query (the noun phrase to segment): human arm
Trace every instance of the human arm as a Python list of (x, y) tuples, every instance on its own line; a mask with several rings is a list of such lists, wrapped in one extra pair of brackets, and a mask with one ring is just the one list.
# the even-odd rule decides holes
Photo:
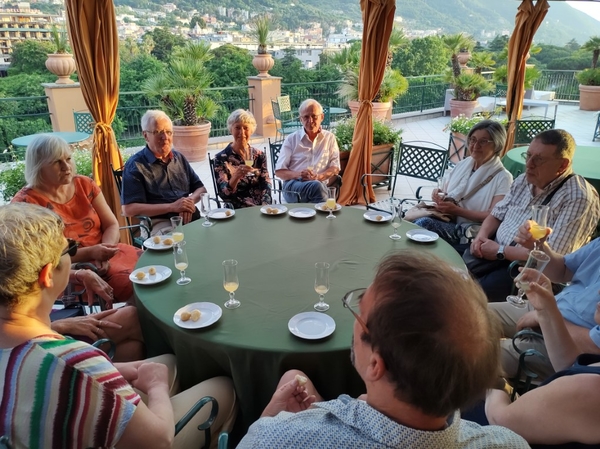
[(472, 243), (470, 248), (473, 255), (480, 258), (484, 257), (480, 247), (485, 243), (489, 241), (489, 237), (494, 234), (500, 225), (501, 221), (492, 215), (488, 215), (481, 225), (481, 227)]
[(102, 231), (102, 243), (111, 244), (116, 244), (120, 242), (119, 224), (117, 219), (108, 205), (102, 191), (92, 200), (92, 206), (95, 210), (100, 220)]
[(462, 217), (472, 222), (483, 222), (488, 216), (495, 205), (497, 203), (504, 198), (504, 195), (498, 195), (493, 197), (489, 209), (478, 211), (468, 209), (460, 206), (450, 201), (442, 201), (436, 202), (436, 209), (443, 213)]
[(275, 392), (260, 417), (275, 417), (279, 412), (284, 411), (293, 412), (293, 413), (305, 410), (316, 401), (316, 395), (309, 395), (305, 386), (300, 386), (296, 377), (280, 386)]
[(577, 442), (591, 444), (600, 442), (600, 429), (597, 425), (597, 411), (600, 406), (600, 377), (596, 374), (580, 374), (578, 375), (561, 377), (543, 386), (530, 391), (511, 403), (508, 395), (503, 390), (489, 390), (486, 398), (485, 411), (490, 424), (504, 426), (525, 438), (529, 443), (544, 444), (555, 444)]
[(115, 447), (119, 448), (142, 447), (165, 448), (171, 448), (174, 437), (174, 418), (169, 396), (168, 377), (168, 371), (166, 366), (159, 363), (147, 362), (137, 366), (137, 378), (131, 383), (134, 387), (148, 395), (148, 406), (140, 401), (122, 436)]
[(111, 306), (113, 301), (113, 288), (97, 274), (94, 271), (85, 269), (78, 269), (76, 270), (71, 270), (70, 275), (69, 282), (73, 283), (82, 284), (85, 289), (85, 293), (88, 305), (93, 305), (95, 301), (95, 295), (99, 296)]
[(96, 314), (79, 317), (66, 318), (55, 321), (51, 323), (51, 329), (62, 335), (70, 335), (83, 336), (95, 341), (99, 339), (108, 337), (104, 329), (120, 329), (122, 326), (111, 321), (103, 319), (115, 313), (119, 309), (111, 309)]

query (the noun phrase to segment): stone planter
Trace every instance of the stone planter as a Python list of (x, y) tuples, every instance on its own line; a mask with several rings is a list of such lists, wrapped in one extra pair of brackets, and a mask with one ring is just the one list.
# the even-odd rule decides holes
[[(373, 118), (379, 119), (385, 121), (390, 119), (391, 117), (392, 102), (373, 102), (372, 104)], [(356, 101), (349, 101), (348, 104), (351, 111), (352, 116), (355, 117), (358, 113), (360, 102)]]
[(75, 82), (69, 78), (76, 70), (76, 64), (72, 55), (67, 53), (61, 54), (58, 53), (54, 54), (47, 54), (48, 58), (45, 63), (46, 68), (52, 73), (58, 76), (58, 79), (54, 82), (57, 84), (72, 84)]
[[(392, 160), (391, 153), (393, 153), (394, 148), (394, 144), (383, 144), (381, 145), (373, 146), (371, 156), (371, 174), (390, 174)], [(350, 151), (345, 151), (340, 153), (340, 175), (343, 175), (350, 156)], [(374, 185), (390, 181), (388, 180), (390, 179), (382, 176), (372, 176), (372, 182)]]
[(473, 112), (477, 104), (477, 100), (471, 101), (463, 101), (452, 99), (450, 101), (450, 109), (451, 117), (456, 117), (462, 114), (463, 115), (468, 118), (472, 117)]
[(270, 77), (268, 71), (274, 67), (274, 61), (270, 54), (256, 54), (252, 61), (253, 66), (258, 70), (258, 77)]
[(189, 162), (198, 162), (206, 159), (208, 145), (208, 141), (211, 128), (211, 122), (205, 122), (207, 123), (191, 126), (173, 126), (173, 145), (174, 149), (182, 153)]
[(587, 111), (600, 111), (600, 86), (595, 86), (583, 85), (579, 84), (580, 98), (580, 109)]
[(466, 68), (466, 65), (471, 58), (471, 53), (468, 51), (460, 51), (457, 56), (457, 58), (461, 68)]
[[(467, 136), (461, 133), (457, 132), (451, 131), (452, 138), (450, 139), (449, 148), (449, 157), (452, 162), (456, 164), (461, 161), (464, 157), (468, 156), (467, 137)], [(467, 149), (465, 152), (465, 147), (467, 147)]]

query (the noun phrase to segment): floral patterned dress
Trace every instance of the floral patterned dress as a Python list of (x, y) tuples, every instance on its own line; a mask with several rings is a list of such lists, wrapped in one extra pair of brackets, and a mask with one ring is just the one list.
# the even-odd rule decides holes
[(244, 159), (234, 151), (230, 143), (227, 147), (216, 155), (214, 161), (214, 173), (218, 189), (218, 194), (224, 201), (232, 203), (235, 209), (260, 205), (271, 204), (271, 183), (267, 167), (267, 161), (264, 152), (252, 147), (250, 148), (254, 162), (255, 176), (246, 176), (239, 181), (235, 189), (230, 186), (229, 181), (231, 179), (233, 170), (231, 168), (244, 164)]

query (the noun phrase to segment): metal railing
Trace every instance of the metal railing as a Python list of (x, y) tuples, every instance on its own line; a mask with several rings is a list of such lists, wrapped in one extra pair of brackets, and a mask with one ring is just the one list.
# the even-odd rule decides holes
[(535, 90), (544, 91), (555, 91), (555, 100), (575, 101), (579, 101), (579, 83), (574, 76), (580, 71), (568, 70), (541, 70), (542, 76), (534, 82)]
[(392, 112), (395, 114), (400, 113), (419, 111), (420, 112), (427, 109), (439, 108), (444, 106), (445, 96), (446, 90), (449, 86), (442, 75), (434, 75), (432, 76), (406, 77), (409, 83), (409, 87), (406, 93), (400, 97), (394, 100)]
[(281, 95), (288, 95), (290, 98), (291, 106), (293, 111), (297, 110), (300, 105), (305, 99), (312, 98), (318, 101), (322, 106), (327, 107), (348, 108), (348, 99), (340, 97), (337, 92), (342, 82), (343, 81), (329, 81), (305, 83), (281, 83)]
[(48, 109), (46, 96), (37, 96), (33, 97), (20, 97), (0, 98), (0, 152), (9, 153), (12, 148), (11, 141), (16, 138), (25, 135), (52, 130)]

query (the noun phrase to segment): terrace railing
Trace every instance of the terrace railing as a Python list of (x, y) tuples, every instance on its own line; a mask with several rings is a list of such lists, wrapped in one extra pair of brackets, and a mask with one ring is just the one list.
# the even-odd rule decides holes
[(11, 149), (11, 141), (15, 138), (30, 134), (47, 131), (52, 131), (50, 116), (48, 109), (46, 96), (37, 96), (33, 97), (0, 98), (0, 153)]
[(579, 83), (575, 78), (575, 74), (580, 71), (568, 70), (541, 70), (542, 74), (540, 78), (536, 80), (534, 84), (535, 90), (546, 91), (555, 91), (555, 100), (574, 101), (579, 101)]

